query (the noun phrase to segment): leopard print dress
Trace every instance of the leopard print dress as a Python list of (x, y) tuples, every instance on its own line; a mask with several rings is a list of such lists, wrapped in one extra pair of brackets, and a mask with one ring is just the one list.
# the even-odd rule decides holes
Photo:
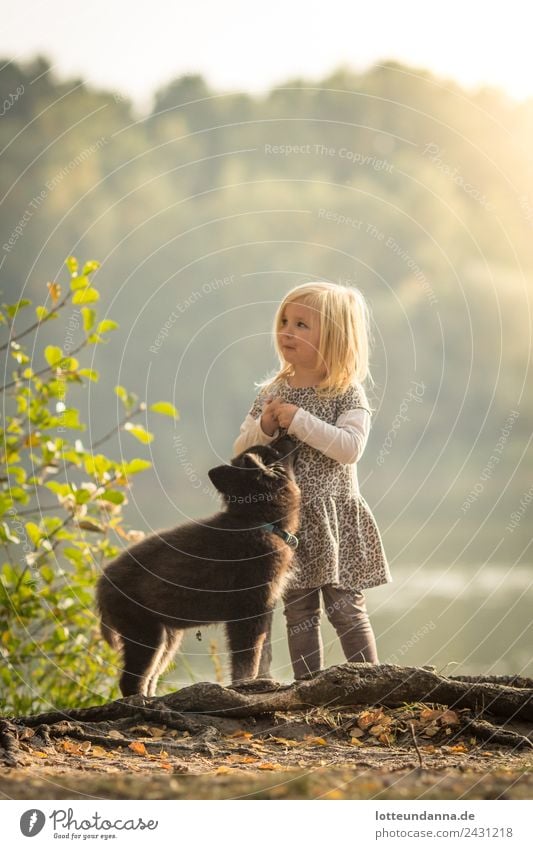
[[(301, 522), (298, 534), (299, 545), (295, 553), (296, 567), (288, 589), (310, 588), (329, 584), (356, 591), (386, 583), (392, 580), (380, 533), (371, 510), (359, 490), (356, 463), (342, 464), (326, 455), (290, 434), (300, 445), (295, 461), (294, 472), (302, 494)], [(353, 384), (345, 393), (332, 398), (320, 398), (313, 387), (291, 387), (285, 379), (279, 379), (266, 391), (262, 389), (249, 412), (255, 418), (261, 415), (265, 395), (270, 394), (282, 397), (284, 401), (301, 407), (333, 426), (341, 413), (359, 407), (368, 408), (364, 390)]]

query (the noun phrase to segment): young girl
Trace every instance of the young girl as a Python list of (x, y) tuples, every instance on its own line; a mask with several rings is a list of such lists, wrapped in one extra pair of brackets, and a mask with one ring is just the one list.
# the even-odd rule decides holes
[[(372, 413), (361, 382), (368, 376), (368, 309), (360, 291), (341, 285), (322, 282), (298, 285), (285, 296), (274, 318), (274, 342), (281, 366), (275, 377), (258, 384), (261, 389), (245, 419), (233, 447), (234, 456), (255, 444), (269, 444), (284, 431), (300, 444), (293, 469), (302, 494), (301, 521), (295, 558), (297, 568), (284, 597), (284, 611), (287, 622), (289, 649), (296, 680), (322, 669), (322, 644), (320, 634), (320, 594), (324, 602), (327, 617), (335, 629), (348, 661), (378, 663), (376, 645), (362, 589), (391, 581), (387, 559), (373, 514), (359, 491), (356, 465), (364, 450), (370, 430)], [(268, 639), (263, 652), (260, 674), (266, 676), (271, 656)]]

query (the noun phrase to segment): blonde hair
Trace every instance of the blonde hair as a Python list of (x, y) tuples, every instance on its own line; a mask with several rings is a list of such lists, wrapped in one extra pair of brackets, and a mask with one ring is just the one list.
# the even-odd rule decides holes
[(311, 282), (297, 285), (285, 295), (275, 314), (273, 325), (273, 339), (280, 366), (275, 374), (256, 384), (256, 387), (270, 388), (277, 382), (294, 374), (294, 368), (284, 358), (277, 339), (285, 306), (295, 300), (318, 312), (320, 320), (320, 333), (317, 353), (319, 362), (326, 366), (327, 374), (315, 387), (317, 394), (328, 397), (342, 393), (356, 382), (361, 386), (368, 376), (373, 383), (369, 368), (370, 315), (364, 296), (358, 289), (341, 284), (325, 282)]

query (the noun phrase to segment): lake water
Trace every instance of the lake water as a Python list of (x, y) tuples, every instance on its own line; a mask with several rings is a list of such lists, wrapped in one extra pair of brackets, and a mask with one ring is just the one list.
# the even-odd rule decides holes
[[(411, 666), (429, 664), (448, 674), (505, 674), (516, 673), (533, 676), (533, 566), (523, 564), (519, 566), (483, 564), (463, 566), (392, 567), (394, 578), (392, 583), (366, 591), (367, 604), (377, 640), (380, 662)], [(193, 631), (188, 633), (177, 661), (176, 668), (166, 679), (181, 686), (200, 680), (216, 681), (215, 662), (209, 654), (210, 642), (227, 680), (228, 661), (222, 626), (201, 629), (202, 638), (199, 642)], [(286, 639), (284, 617), (279, 606), (275, 613), (273, 644), (273, 675), (278, 681), (291, 681), (292, 675)], [(335, 633), (323, 616), (324, 661), (327, 667), (345, 661)]]

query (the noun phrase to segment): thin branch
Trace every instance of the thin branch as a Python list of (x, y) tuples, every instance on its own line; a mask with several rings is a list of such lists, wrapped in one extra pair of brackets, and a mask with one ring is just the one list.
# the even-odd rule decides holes
[[(18, 342), (18, 340), (24, 337), (37, 328), (42, 324), (50, 319), (52, 315), (64, 307), (74, 292), (69, 289), (69, 290), (61, 302), (44, 318), (39, 320), (16, 336), (8, 339), (8, 341), (0, 346), (0, 352), (5, 350), (14, 342)], [(14, 324), (14, 320), (10, 325), (10, 331)], [(14, 319), (16, 318), (15, 314)]]
[[(77, 353), (89, 344), (89, 337), (87, 336), (79, 346), (71, 351), (65, 358), (70, 357)], [(43, 375), (49, 371), (55, 370), (59, 367), (49, 365), (44, 368), (32, 374), (32, 378)], [(0, 393), (5, 391), (10, 388), (17, 385), (22, 380), (18, 376), (16, 379), (0, 387)]]

